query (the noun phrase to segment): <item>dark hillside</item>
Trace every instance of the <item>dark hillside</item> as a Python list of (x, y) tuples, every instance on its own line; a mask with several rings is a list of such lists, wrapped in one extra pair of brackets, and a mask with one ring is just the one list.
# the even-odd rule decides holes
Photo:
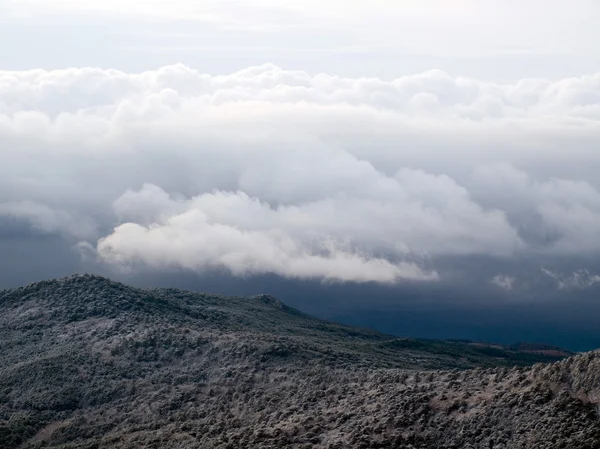
[(513, 366), (562, 358), (566, 353), (524, 345), (505, 347), (472, 343), (403, 339), (311, 318), (267, 295), (252, 298), (226, 297), (168, 289), (140, 290), (100, 277), (86, 275), (41, 282), (17, 289), (0, 291), (0, 448), (60, 447), (64, 448), (165, 447), (195, 448), (290, 447), (456, 447), (600, 447), (600, 424), (598, 417), (600, 359), (597, 353), (578, 355), (552, 365), (536, 365), (533, 369)]

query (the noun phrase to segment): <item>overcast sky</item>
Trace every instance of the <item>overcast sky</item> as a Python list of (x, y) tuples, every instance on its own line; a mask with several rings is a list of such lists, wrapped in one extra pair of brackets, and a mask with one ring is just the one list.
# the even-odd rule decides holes
[(600, 3), (592, 0), (550, 1), (287, 1), (0, 0), (0, 287), (85, 270), (111, 274), (122, 279), (177, 279), (173, 273), (226, 282), (285, 293), (304, 281), (312, 294), (330, 298), (317, 309), (313, 297), (304, 307), (342, 313), (329, 287), (368, 286), (373, 296), (356, 306), (382, 309), (374, 298), (380, 293), (386, 304), (405, 308), (400, 292), (429, 292), (432, 298), (464, 304), (487, 301), (505, 305), (551, 303), (554, 311), (577, 301), (582, 315), (570, 318), (569, 327), (588, 319), (600, 281), (600, 46)]
[(4, 69), (60, 68), (88, 66), (119, 69), (130, 73), (176, 63), (183, 63), (209, 73), (223, 74), (269, 61), (286, 68), (348, 76), (372, 76), (389, 78), (439, 68), (452, 74), (498, 81), (515, 81), (523, 77), (541, 77), (553, 79), (595, 72), (600, 62), (599, 31), (600, 5), (596, 0), (526, 0), (452, 0), (285, 0), (0, 0), (0, 52)]

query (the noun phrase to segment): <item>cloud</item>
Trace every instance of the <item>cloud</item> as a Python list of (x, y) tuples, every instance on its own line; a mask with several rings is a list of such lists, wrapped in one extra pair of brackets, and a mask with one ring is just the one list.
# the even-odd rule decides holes
[(562, 290), (564, 289), (568, 290), (589, 288), (598, 283), (600, 283), (600, 275), (591, 273), (585, 269), (580, 269), (568, 275), (549, 270), (542, 267), (541, 272), (545, 275), (556, 281), (558, 288)]
[[(154, 266), (176, 266), (194, 270), (225, 269), (239, 276), (271, 273), (294, 278), (390, 283), (405, 280), (432, 280), (444, 276), (436, 268), (437, 258), (480, 256), (514, 259), (535, 255), (553, 258), (600, 252), (597, 236), (600, 229), (600, 192), (594, 168), (600, 161), (595, 145), (600, 138), (600, 74), (553, 81), (526, 78), (514, 84), (497, 84), (452, 76), (437, 70), (390, 80), (341, 77), (284, 70), (272, 65), (253, 67), (228, 75), (210, 76), (180, 64), (138, 74), (88, 68), (48, 71), (0, 72), (0, 212), (46, 232), (60, 234), (71, 244), (84, 240), (93, 243), (104, 262), (123, 264), (141, 262)], [(493, 283), (508, 286), (506, 276)]]
[(526, 173), (507, 164), (501, 165), (478, 167), (474, 170), (473, 190), (475, 198), (483, 201), (490, 206), (505, 211), (509, 221), (518, 231), (522, 239), (526, 240), (530, 246), (544, 252), (573, 253), (595, 253), (600, 251), (600, 243), (595, 236), (600, 228), (600, 192), (586, 180), (570, 180), (551, 178), (545, 181), (539, 181)]
[(84, 217), (75, 217), (70, 213), (57, 209), (53, 209), (45, 205), (29, 201), (22, 201), (18, 202), (0, 202), (0, 217), (9, 218), (25, 221), (35, 230), (43, 234), (62, 234), (68, 238), (83, 239), (93, 237), (96, 232), (94, 223)]
[(513, 289), (515, 281), (515, 278), (507, 275), (502, 275), (500, 274), (493, 277), (490, 282), (500, 288), (509, 291)]
[[(447, 252), (461, 254), (488, 246), (489, 253), (498, 250), (498, 241), (504, 239), (504, 245), (514, 244), (515, 235), (498, 213), (487, 213), (471, 202), (465, 192), (448, 179), (440, 179), (418, 172), (401, 172), (394, 178), (387, 178), (371, 169), (374, 180), (370, 181), (362, 172), (357, 173), (355, 181), (363, 185), (349, 196), (336, 194), (298, 204), (273, 206), (242, 192), (216, 192), (187, 199), (171, 199), (166, 192), (154, 185), (145, 185), (139, 192), (128, 191), (115, 202), (116, 215), (129, 222), (120, 226), (97, 246), (102, 257), (116, 261), (140, 259), (153, 265), (180, 261), (183, 267), (199, 269), (209, 266), (224, 266), (237, 274), (271, 272), (293, 277), (322, 277), (327, 279), (392, 281), (402, 279), (436, 279), (438, 274), (423, 272), (415, 263), (403, 261), (406, 257)], [(433, 205), (441, 193), (451, 199), (454, 207), (449, 209), (444, 203)], [(380, 191), (374, 190), (378, 183), (388, 186)], [(473, 235), (473, 225), (480, 227), (478, 235)], [(387, 263), (385, 256), (398, 262)], [(340, 271), (332, 270), (331, 266), (338, 266)], [(181, 242), (183, 246), (179, 248), (174, 242)]]
[(308, 279), (318, 278), (328, 281), (341, 281), (395, 283), (400, 280), (435, 280), (439, 277), (434, 271), (426, 272), (416, 264), (402, 261), (394, 263), (384, 259), (342, 250), (331, 242), (314, 243), (310, 249), (280, 231), (245, 231), (232, 226), (209, 223), (209, 219), (201, 211), (193, 210), (171, 218), (163, 225), (144, 226), (132, 223), (128, 223), (118, 226), (111, 235), (100, 240), (98, 244), (98, 252), (102, 258), (110, 262), (129, 264), (133, 262), (141, 261), (153, 267), (177, 267), (199, 271), (224, 268), (237, 276), (273, 274), (291, 278)]

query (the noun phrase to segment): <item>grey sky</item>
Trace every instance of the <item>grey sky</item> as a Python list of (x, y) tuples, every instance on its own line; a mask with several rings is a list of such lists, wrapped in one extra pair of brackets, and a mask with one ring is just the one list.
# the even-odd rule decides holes
[(442, 302), (442, 291), (462, 304), (479, 299), (534, 304), (546, 297), (557, 309), (565, 297), (586, 303), (600, 287), (600, 184), (598, 180), (600, 129), (600, 5), (594, 1), (382, 1), (272, 1), (0, 0), (0, 248), (3, 258), (0, 286), (87, 269), (128, 279), (162, 279), (156, 272), (207, 279), (215, 274), (251, 287), (255, 279), (269, 279), (273, 286), (303, 282), (311, 286), (337, 285), (341, 295), (348, 284), (401, 291), (422, 288)]
[(464, 75), (491, 80), (506, 81), (527, 77), (561, 78), (595, 71), (600, 63), (600, 51), (595, 43), (600, 41), (600, 5), (593, 0), (505, 2), (465, 0), (449, 2), (440, 0), (370, 1), (276, 1), (267, 0), (219, 1), (53, 0), (1, 0), (0, 5), (0, 52), (4, 69), (55, 68), (90, 66), (135, 71), (152, 69), (164, 65), (181, 62), (211, 73), (226, 73), (269, 61), (285, 68), (352, 76), (377, 76), (386, 78), (438, 68), (455, 75)]

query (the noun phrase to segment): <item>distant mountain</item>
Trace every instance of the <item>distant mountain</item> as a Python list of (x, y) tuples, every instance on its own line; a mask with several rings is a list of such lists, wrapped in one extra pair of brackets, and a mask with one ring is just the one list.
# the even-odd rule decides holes
[(404, 339), (320, 320), (304, 314), (267, 295), (250, 298), (228, 297), (169, 289), (140, 290), (96, 276), (79, 275), (0, 292), (0, 448), (123, 448), (146, 447), (193, 448), (390, 448), (459, 448), (600, 447), (600, 423), (597, 406), (600, 401), (600, 354), (595, 352), (572, 356), (551, 364), (532, 363), (556, 361), (572, 354), (558, 348), (520, 343), (509, 347), (472, 342)]

